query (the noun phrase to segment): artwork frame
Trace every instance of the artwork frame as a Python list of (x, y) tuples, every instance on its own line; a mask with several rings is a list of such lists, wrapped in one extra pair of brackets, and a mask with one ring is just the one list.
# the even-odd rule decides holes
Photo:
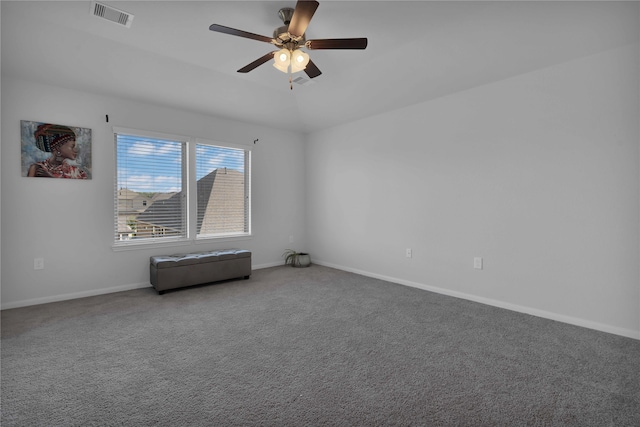
[(88, 180), (92, 179), (92, 130), (88, 128), (33, 121), (21, 120), (21, 171), (23, 177), (38, 177), (76, 179)]

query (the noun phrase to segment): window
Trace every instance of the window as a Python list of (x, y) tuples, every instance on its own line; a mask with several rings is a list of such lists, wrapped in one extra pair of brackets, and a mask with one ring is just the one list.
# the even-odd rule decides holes
[(248, 233), (248, 206), (247, 187), (245, 179), (245, 171), (248, 158), (248, 151), (239, 149), (226, 148), (201, 144), (196, 144), (197, 206), (197, 237), (231, 234), (241, 234)]
[[(117, 185), (116, 241), (120, 241), (163, 238), (187, 238), (186, 219), (186, 206), (183, 189), (185, 188), (183, 168), (186, 142), (148, 138), (116, 133)], [(154, 202), (145, 207), (147, 201)]]
[(116, 160), (115, 246), (122, 246), (143, 243), (165, 242), (250, 235), (250, 150), (231, 147), (185, 137), (172, 137), (128, 130), (117, 130), (115, 134)]

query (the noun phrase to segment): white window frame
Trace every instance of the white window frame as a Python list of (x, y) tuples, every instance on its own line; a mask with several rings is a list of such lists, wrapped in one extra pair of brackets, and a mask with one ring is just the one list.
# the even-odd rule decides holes
[[(226, 241), (248, 240), (252, 238), (251, 199), (251, 174), (252, 169), (251, 160), (252, 154), (250, 146), (223, 142), (181, 135), (175, 135), (151, 131), (119, 127), (113, 127), (114, 145), (114, 223), (115, 231), (112, 249), (116, 251), (138, 249), (151, 247), (180, 246)], [(117, 177), (118, 169), (116, 140), (118, 134), (129, 135), (138, 137), (174, 141), (184, 143), (182, 171), (183, 191), (187, 200), (185, 217), (186, 225), (186, 237), (147, 238), (138, 240), (115, 240), (118, 224), (117, 214), (118, 210), (118, 182)], [(243, 232), (198, 236), (197, 231), (197, 207), (196, 150), (197, 145), (209, 145), (224, 148), (242, 149), (245, 154), (245, 214), (247, 231)]]

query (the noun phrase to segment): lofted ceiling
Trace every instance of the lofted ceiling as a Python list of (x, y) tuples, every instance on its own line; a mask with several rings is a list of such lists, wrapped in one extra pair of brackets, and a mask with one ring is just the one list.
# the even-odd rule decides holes
[(175, 107), (181, 109), (301, 132), (311, 132), (450, 94), (623, 45), (640, 41), (638, 2), (410, 1), (322, 1), (307, 30), (307, 39), (368, 37), (367, 50), (307, 50), (323, 74), (306, 85), (296, 85), (290, 91), (288, 77), (267, 63), (244, 75), (235, 71), (274, 49), (271, 44), (209, 31), (209, 26), (214, 23), (272, 37), (273, 30), (282, 24), (277, 11), (283, 7), (295, 7), (295, 1), (106, 1), (101, 2), (135, 15), (130, 29), (91, 15), (91, 1), (1, 1), (2, 74), (80, 90)]

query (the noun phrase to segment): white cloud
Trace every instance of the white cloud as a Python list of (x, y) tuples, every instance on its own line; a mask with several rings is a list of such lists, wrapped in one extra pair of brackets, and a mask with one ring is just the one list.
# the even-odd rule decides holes
[(165, 143), (151, 142), (152, 141), (141, 140), (131, 145), (128, 151), (127, 155), (134, 155), (141, 156), (156, 155), (158, 156), (168, 154), (173, 154), (178, 155), (180, 152), (178, 143), (173, 143), (169, 142)]

